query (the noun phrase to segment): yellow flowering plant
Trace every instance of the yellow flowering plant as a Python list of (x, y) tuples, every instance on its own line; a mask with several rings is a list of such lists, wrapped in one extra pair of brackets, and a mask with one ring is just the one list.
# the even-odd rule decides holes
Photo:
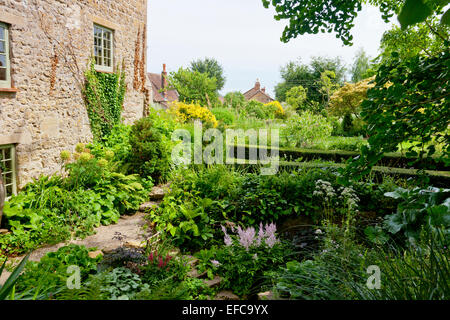
[(191, 103), (189, 104), (181, 102), (175, 102), (170, 105), (169, 112), (175, 116), (179, 122), (184, 123), (197, 119), (203, 122), (206, 126), (215, 128), (218, 126), (218, 122), (214, 115), (208, 108), (204, 107), (197, 103)]

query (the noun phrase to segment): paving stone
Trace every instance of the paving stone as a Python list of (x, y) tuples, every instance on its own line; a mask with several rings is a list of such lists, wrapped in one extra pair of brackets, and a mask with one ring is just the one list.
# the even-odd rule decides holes
[(188, 264), (192, 267), (196, 267), (194, 266), (198, 265), (199, 259), (196, 258), (196, 257), (188, 255), (184, 255), (186, 256), (183, 256), (183, 260), (188, 262), (186, 263)]
[(187, 273), (187, 276), (193, 278), (200, 278), (204, 277), (207, 273), (206, 271), (202, 273), (198, 273), (200, 272), (195, 268), (193, 269)]
[(215, 276), (214, 279), (210, 280), (206, 280), (204, 281), (206, 285), (210, 288), (216, 287), (217, 286), (222, 282), (222, 278), (218, 276)]
[(138, 249), (141, 248), (145, 248), (146, 245), (143, 242), (135, 240), (130, 240), (126, 242), (124, 246), (130, 248), (134, 248)]
[(215, 296), (215, 300), (240, 300), (240, 298), (232, 292), (230, 291), (221, 291)]
[(258, 294), (258, 300), (274, 300), (274, 296), (273, 292), (269, 291), (261, 293)]
[(102, 256), (103, 256), (103, 252), (100, 250), (96, 250), (98, 251), (92, 251), (88, 253), (89, 257), (93, 259), (94, 259), (101, 255)]
[(154, 202), (147, 202), (143, 204), (142, 204), (139, 209), (140, 212), (147, 212), (151, 210), (153, 208), (157, 207), (158, 205), (158, 203)]

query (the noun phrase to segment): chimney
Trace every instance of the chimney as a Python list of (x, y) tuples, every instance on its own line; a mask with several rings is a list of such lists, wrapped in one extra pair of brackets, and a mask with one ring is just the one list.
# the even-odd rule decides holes
[(163, 64), (163, 72), (161, 74), (161, 79), (162, 83), (161, 84), (162, 94), (165, 101), (167, 101), (167, 77), (166, 64)]
[(261, 89), (261, 85), (259, 81), (259, 80), (258, 78), (255, 84), (255, 89), (259, 91)]
[(266, 92), (266, 88), (264, 86), (264, 89), (263, 87), (261, 91), (264, 93)]

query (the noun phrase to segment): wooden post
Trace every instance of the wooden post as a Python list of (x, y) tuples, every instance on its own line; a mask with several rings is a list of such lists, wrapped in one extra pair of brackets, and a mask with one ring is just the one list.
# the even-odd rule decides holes
[(1, 225), (3, 212), (3, 208), (6, 196), (6, 192), (3, 180), (3, 177), (1, 167), (0, 169), (0, 227)]

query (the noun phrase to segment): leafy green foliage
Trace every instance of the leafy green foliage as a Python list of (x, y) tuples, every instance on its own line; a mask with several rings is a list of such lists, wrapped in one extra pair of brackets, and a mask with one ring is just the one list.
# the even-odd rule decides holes
[(303, 86), (295, 86), (297, 87), (292, 87), (286, 94), (286, 103), (287, 103), (295, 109), (298, 110), (303, 111), (306, 109), (307, 91)]
[(392, 192), (386, 193), (385, 195), (399, 201), (397, 212), (386, 217), (385, 224), (388, 231), (393, 234), (397, 234), (401, 232), (409, 242), (416, 243), (418, 240), (422, 231), (432, 232), (443, 227), (445, 236), (450, 240), (450, 189), (439, 189), (431, 188), (424, 190), (417, 188), (410, 190), (400, 188)]
[(223, 67), (218, 63), (218, 61), (213, 58), (206, 58), (202, 60), (201, 59), (191, 62), (191, 70), (206, 74), (207, 74), (209, 78), (216, 78), (217, 90), (222, 90), (225, 84), (226, 79), (224, 75)]
[(94, 228), (104, 224), (109, 224), (117, 222), (121, 215), (137, 210), (141, 204), (147, 200), (149, 189), (153, 184), (134, 175), (126, 175), (111, 171), (108, 165), (104, 166), (99, 165), (99, 160), (94, 157), (85, 160), (81, 159), (73, 163), (66, 164), (67, 176), (64, 180), (59, 176), (43, 177), (27, 185), (17, 196), (13, 196), (5, 205), (5, 216), (7, 224), (13, 232), (0, 238), (0, 250), (6, 254), (16, 254), (33, 249), (44, 243), (52, 244), (68, 239), (73, 235), (77, 237), (84, 237), (92, 233)]
[[(307, 92), (306, 108), (315, 112), (320, 112), (325, 104), (327, 103), (333, 87), (344, 82), (346, 69), (344, 63), (340, 58), (312, 57), (311, 61), (309, 65), (304, 64), (300, 61), (291, 61), (281, 68), (281, 78), (284, 80), (275, 87), (275, 92), (277, 100), (287, 102), (287, 92), (294, 87), (302, 86)], [(330, 74), (325, 72), (334, 72), (334, 77), (328, 76), (326, 80), (322, 76)]]
[(170, 167), (170, 151), (171, 143), (168, 137), (162, 133), (160, 129), (155, 124), (155, 120), (150, 117), (146, 117), (136, 121), (132, 128), (129, 139), (131, 147), (131, 152), (128, 159), (131, 171), (137, 173), (141, 176), (146, 177), (151, 177), (154, 181), (159, 182), (165, 179)]
[[(2, 300), (6, 300), (7, 297), (14, 291), (14, 287), (16, 283), (19, 279), (22, 272), (28, 260), (30, 254), (29, 254), (23, 258), (17, 267), (15, 267), (13, 271), (4, 284), (0, 286), (0, 301)], [(0, 268), (0, 277), (2, 274), (4, 269), (7, 262), (6, 259)]]
[(83, 93), (94, 139), (98, 140), (105, 136), (109, 135), (113, 127), (120, 122), (124, 99), (126, 91), (125, 74), (124, 67), (113, 74), (97, 72), (94, 67), (94, 62), (91, 60), (90, 68), (85, 71), (85, 86), (83, 89)]
[(235, 119), (235, 114), (233, 110), (228, 108), (213, 108), (211, 111), (218, 121), (221, 122), (226, 125), (231, 125), (234, 123)]
[(71, 245), (63, 247), (54, 252), (47, 253), (39, 262), (29, 262), (26, 266), (23, 274), (18, 281), (16, 286), (18, 292), (24, 292), (32, 288), (37, 288), (40, 294), (44, 294), (47, 298), (51, 295), (57, 294), (62, 288), (66, 286), (67, 278), (71, 275), (67, 273), (68, 266), (75, 265), (80, 268), (80, 275), (82, 281), (86, 280), (89, 274), (95, 273), (97, 269), (97, 263), (101, 260), (101, 256), (94, 259), (89, 257), (89, 251), (85, 246)]
[(430, 57), (435, 56), (446, 50), (446, 46), (445, 39), (449, 39), (449, 27), (440, 24), (436, 18), (434, 18), (424, 23), (420, 23), (403, 30), (399, 27), (395, 26), (390, 30), (384, 33), (380, 43), (381, 55), (376, 59), (382, 64), (391, 58), (393, 52), (397, 52), (400, 60), (407, 60), (419, 55), (424, 55)]
[(372, 65), (370, 61), (370, 58), (362, 48), (356, 53), (354, 60), (351, 70), (352, 77), (351, 79), (353, 83), (356, 83), (363, 80), (373, 76), (375, 75), (375, 71), (372, 69)]
[(299, 115), (291, 117), (286, 123), (286, 126), (282, 128), (282, 135), (286, 142), (291, 147), (302, 147), (311, 146), (315, 141), (331, 136), (333, 128), (326, 118), (320, 115), (317, 115), (309, 111), (305, 111)]
[[(448, 281), (450, 274), (449, 254), (442, 237), (438, 235), (425, 237), (421, 240), (419, 248), (409, 247), (405, 249), (396, 245), (386, 244), (372, 248), (367, 248), (357, 243), (353, 237), (351, 238), (343, 231), (333, 227), (334, 231), (327, 227), (327, 233), (320, 252), (311, 252), (310, 257), (303, 261), (294, 261), (288, 262), (285, 268), (281, 268), (278, 272), (269, 273), (265, 275), (273, 279), (275, 291), (279, 297), (304, 300), (447, 300), (450, 294), (450, 289)], [(378, 266), (381, 271), (381, 290), (370, 290), (367, 286), (368, 275), (367, 268), (374, 265)]]
[(214, 105), (218, 104), (217, 85), (217, 79), (208, 77), (208, 74), (195, 71), (191, 71), (187, 69), (180, 68), (177, 72), (170, 73), (169, 78), (170, 86), (177, 90), (180, 102), (191, 103), (198, 103), (202, 105), (211, 107)]
[(224, 103), (229, 107), (239, 111), (240, 110), (242, 110), (245, 106), (247, 102), (244, 96), (241, 92), (230, 92), (225, 95), (224, 99)]
[(438, 158), (448, 164), (450, 157), (448, 124), (450, 120), (450, 96), (448, 91), (450, 76), (450, 52), (446, 51), (435, 57), (425, 57), (417, 56), (411, 59), (404, 61), (399, 60), (398, 55), (393, 55), (391, 61), (380, 67), (375, 81), (377, 85), (368, 92), (368, 99), (363, 102), (361, 114), (364, 120), (368, 124), (369, 146), (362, 146), (362, 157), (351, 163), (346, 174), (358, 178), (370, 172), (372, 166), (383, 157), (384, 152), (396, 151), (400, 143), (408, 142), (410, 146), (406, 155), (411, 158), (413, 162), (425, 156), (430, 157), (436, 154), (436, 145), (441, 144), (442, 148)]

